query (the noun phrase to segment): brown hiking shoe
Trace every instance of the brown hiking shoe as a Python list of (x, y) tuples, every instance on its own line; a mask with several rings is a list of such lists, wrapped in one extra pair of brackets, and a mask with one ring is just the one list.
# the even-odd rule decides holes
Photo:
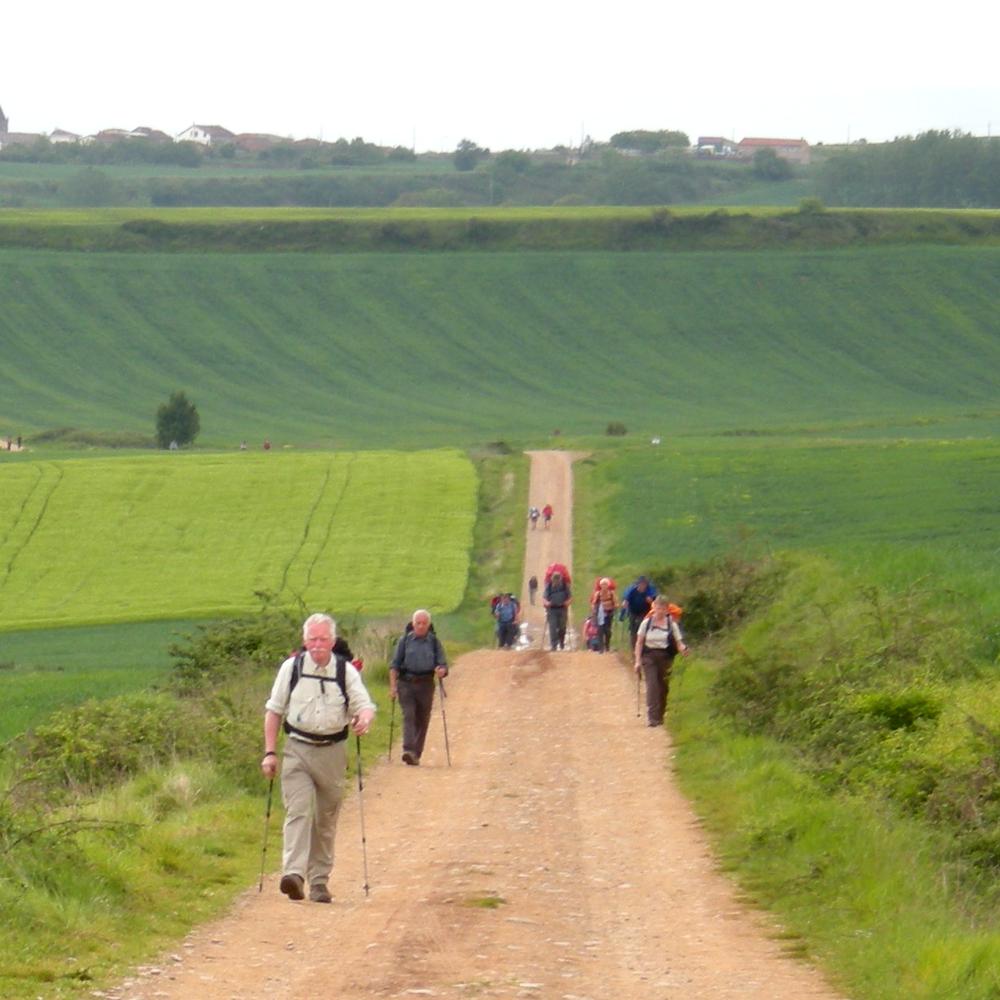
[(280, 891), (292, 900), (298, 901), (305, 899), (304, 886), (304, 881), (302, 877), (296, 874), (290, 873), (282, 876), (279, 885)]
[(419, 766), (419, 759), (416, 755), (409, 751), (404, 751), (401, 756), (401, 758), (405, 764), (413, 766)]
[(309, 896), (310, 900), (317, 903), (324, 903), (328, 904), (332, 902), (332, 898), (330, 893), (326, 884), (320, 883), (316, 883), (310, 886)]

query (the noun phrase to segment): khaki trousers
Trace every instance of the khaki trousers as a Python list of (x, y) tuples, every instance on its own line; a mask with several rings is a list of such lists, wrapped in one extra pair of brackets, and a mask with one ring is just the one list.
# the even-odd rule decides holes
[(281, 777), (282, 794), (285, 811), (283, 834), (283, 874), (298, 874), (309, 885), (326, 884), (333, 866), (336, 827), (344, 792), (347, 752), (347, 740), (319, 747), (290, 737), (285, 741)]

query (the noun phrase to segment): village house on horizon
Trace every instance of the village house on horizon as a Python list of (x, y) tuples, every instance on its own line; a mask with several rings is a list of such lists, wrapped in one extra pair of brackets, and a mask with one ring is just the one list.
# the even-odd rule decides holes
[[(8, 119), (0, 107), (0, 150), (6, 145), (30, 145), (42, 140), (55, 144), (79, 143), (83, 145), (141, 139), (153, 142), (190, 142), (205, 147), (233, 146), (247, 153), (259, 153), (279, 144), (294, 142), (295, 146), (323, 145), (322, 140), (314, 139), (297, 140), (267, 133), (234, 133), (221, 125), (193, 123), (173, 137), (165, 132), (142, 125), (131, 130), (108, 128), (90, 135), (81, 135), (58, 127), (48, 134), (10, 132)], [(781, 158), (799, 165), (808, 165), (811, 161), (811, 147), (805, 139), (746, 137), (738, 142), (719, 136), (700, 136), (690, 152), (700, 158), (723, 158), (737, 160), (751, 160), (759, 149), (770, 149)]]
[(759, 149), (772, 149), (777, 156), (790, 162), (807, 166), (811, 161), (811, 147), (805, 139), (768, 138), (748, 137), (737, 142), (718, 136), (699, 136), (695, 148), (696, 155), (701, 158), (725, 158), (739, 160), (751, 160)]

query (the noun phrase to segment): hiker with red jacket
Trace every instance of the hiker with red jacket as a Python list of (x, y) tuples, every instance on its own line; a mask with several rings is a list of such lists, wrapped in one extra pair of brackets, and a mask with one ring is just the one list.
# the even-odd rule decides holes
[(689, 648), (684, 643), (678, 622), (683, 609), (669, 602), (665, 596), (659, 595), (653, 600), (652, 609), (640, 625), (634, 650), (634, 669), (637, 676), (641, 673), (645, 680), (646, 691), (647, 725), (652, 727), (662, 725), (666, 708), (672, 664), (677, 653), (686, 654)]
[(546, 503), (542, 510), (543, 524), (544, 528), (548, 530), (553, 514), (552, 504)]
[(335, 833), (344, 789), (348, 732), (365, 735), (374, 717), (376, 709), (355, 667), (333, 651), (336, 637), (334, 620), (326, 614), (313, 614), (303, 624), (304, 648), (282, 662), (265, 707), (264, 732), (265, 749), (260, 771), (272, 781), (278, 770), (278, 739), (282, 724), (287, 736), (281, 758), (281, 788), (285, 811), (281, 892), (293, 900), (304, 900), (307, 886), (310, 900), (320, 903), (332, 902), (327, 883), (332, 869)]

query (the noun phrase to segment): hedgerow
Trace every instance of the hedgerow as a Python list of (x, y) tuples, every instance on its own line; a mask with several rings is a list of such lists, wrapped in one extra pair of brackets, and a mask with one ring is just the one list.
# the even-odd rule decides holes
[[(716, 574), (707, 587), (703, 576), (697, 600), (687, 599), (684, 620), (690, 634), (695, 630), (724, 635), (726, 657), (711, 689), (715, 711), (745, 733), (771, 736), (793, 747), (803, 766), (832, 792), (840, 789), (879, 796), (906, 813), (948, 830), (954, 837), (954, 858), (969, 879), (989, 885), (1000, 871), (1000, 707), (991, 691), (992, 666), (976, 656), (977, 648), (957, 606), (949, 610), (926, 583), (897, 594), (868, 585), (850, 592), (831, 565), (823, 566), (829, 585), (818, 593), (790, 560), (781, 572), (753, 568)], [(759, 586), (761, 577), (782, 584), (777, 590)]]

